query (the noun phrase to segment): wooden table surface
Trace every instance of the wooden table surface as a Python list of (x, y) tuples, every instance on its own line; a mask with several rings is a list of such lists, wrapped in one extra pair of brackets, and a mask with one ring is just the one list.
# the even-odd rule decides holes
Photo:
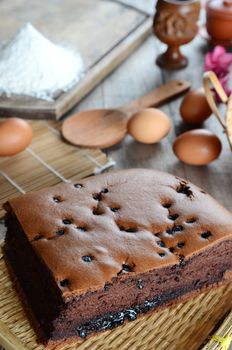
[[(220, 126), (215, 117), (212, 116), (203, 126), (218, 134), (223, 143), (223, 150), (220, 158), (213, 163), (207, 166), (195, 167), (185, 165), (177, 160), (172, 151), (172, 144), (176, 136), (189, 128), (182, 123), (179, 113), (179, 106), (182, 98), (179, 99), (162, 107), (162, 110), (170, 116), (173, 122), (173, 127), (168, 137), (158, 144), (150, 145), (141, 144), (135, 141), (129, 136), (120, 144), (107, 150), (108, 155), (113, 158), (116, 162), (115, 168), (119, 169), (130, 168), (149, 168), (163, 170), (185, 178), (202, 187), (229, 209), (232, 210), (231, 192), (232, 184), (232, 155), (224, 135)], [(146, 93), (155, 87), (173, 78), (187, 79), (191, 82), (193, 87), (198, 87), (202, 85), (203, 62), (204, 54), (209, 48), (201, 37), (196, 37), (193, 42), (183, 47), (183, 51), (189, 58), (189, 64), (187, 68), (179, 71), (168, 72), (160, 70), (155, 64), (155, 59), (158, 53), (164, 51), (164, 45), (151, 35), (144, 44), (77, 106), (71, 112), (71, 113), (90, 108), (118, 106)], [(135, 4), (147, 11), (153, 11), (155, 0), (125, 0), (131, 4)], [(0, 227), (0, 235), (4, 236), (4, 229), (2, 224)]]

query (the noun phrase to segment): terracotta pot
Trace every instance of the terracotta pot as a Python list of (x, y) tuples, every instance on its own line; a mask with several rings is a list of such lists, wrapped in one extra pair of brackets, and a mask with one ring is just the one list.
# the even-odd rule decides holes
[(206, 25), (207, 30), (212, 39), (230, 41), (232, 40), (232, 1), (226, 0), (209, 0), (206, 6), (206, 11), (207, 15), (206, 16), (207, 20)]
[(187, 0), (183, 1), (173, 0), (158, 0), (156, 7), (156, 13), (154, 19), (154, 33), (160, 40), (168, 45), (168, 48), (166, 52), (158, 57), (156, 62), (161, 67), (169, 69), (176, 69), (185, 67), (188, 62), (187, 58), (180, 53), (179, 46), (189, 43), (196, 35), (198, 31), (197, 21), (199, 16), (201, 6), (199, 0)]

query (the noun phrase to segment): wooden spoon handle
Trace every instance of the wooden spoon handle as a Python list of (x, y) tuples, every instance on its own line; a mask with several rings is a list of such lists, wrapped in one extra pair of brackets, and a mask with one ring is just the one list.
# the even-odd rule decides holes
[(126, 106), (122, 108), (125, 109), (130, 109), (134, 111), (136, 111), (140, 110), (144, 108), (152, 107), (156, 107), (178, 96), (190, 89), (190, 83), (186, 81), (182, 80), (171, 80), (165, 84), (151, 91), (150, 93), (131, 102)]

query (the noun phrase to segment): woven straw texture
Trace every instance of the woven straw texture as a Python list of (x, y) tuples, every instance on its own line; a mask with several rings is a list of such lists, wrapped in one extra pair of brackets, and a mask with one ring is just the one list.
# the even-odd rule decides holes
[[(91, 338), (81, 344), (76, 343), (57, 346), (53, 349), (72, 350), (158, 350), (195, 350), (199, 349), (215, 326), (232, 308), (232, 283), (201, 295), (175, 307), (151, 314), (106, 333)], [(35, 334), (29, 323), (17, 294), (13, 287), (11, 280), (9, 276), (2, 251), (0, 252), (0, 344), (8, 350), (23, 350), (27, 349), (40, 350), (44, 350), (45, 347), (37, 343)], [(220, 349), (221, 348), (207, 347), (204, 350)]]

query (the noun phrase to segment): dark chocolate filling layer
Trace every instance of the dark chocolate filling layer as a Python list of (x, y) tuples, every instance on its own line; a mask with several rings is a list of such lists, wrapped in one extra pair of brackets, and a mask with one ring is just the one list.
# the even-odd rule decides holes
[(160, 306), (166, 302), (171, 300), (182, 295), (184, 291), (176, 291), (176, 293), (171, 292), (161, 295), (157, 296), (151, 300), (146, 300), (143, 305), (128, 309), (115, 313), (110, 313), (98, 318), (93, 320), (87, 324), (77, 327), (77, 333), (81, 338), (85, 338), (92, 333), (103, 331), (116, 328), (117, 326), (121, 325), (126, 321), (132, 321), (136, 319), (140, 315), (148, 312)]
[[(92, 333), (113, 329), (127, 321), (132, 321), (136, 319), (141, 315), (146, 313), (152, 310), (157, 309), (166, 303), (169, 304), (177, 298), (181, 298), (186, 294), (190, 292), (195, 291), (194, 286), (199, 285), (199, 281), (196, 281), (190, 286), (180, 289), (181, 290), (170, 291), (154, 297), (153, 299), (147, 300), (141, 305), (134, 307), (122, 310), (116, 313), (109, 313), (95, 319), (81, 326), (77, 327), (77, 333), (81, 338), (85, 338)], [(216, 278), (211, 280), (211, 284), (217, 283), (223, 279), (223, 274), (220, 279), (216, 277)], [(205, 283), (204, 283), (200, 283), (201, 289), (210, 285)]]
[(84, 338), (93, 333), (117, 327), (126, 321), (130, 321), (151, 310), (157, 309), (161, 306), (174, 303), (188, 293), (199, 291), (213, 284), (223, 281), (224, 272), (232, 270), (232, 240), (221, 241), (188, 259), (181, 258), (180, 263), (151, 271), (138, 275), (127, 274), (114, 279), (102, 289), (95, 292), (88, 292), (82, 295), (62, 298), (61, 292), (49, 271), (33, 250), (17, 220), (12, 213), (7, 223), (8, 229), (6, 239), (5, 251), (8, 259), (18, 279), (32, 311), (44, 333), (46, 340), (59, 341), (66, 338), (78, 336)]

